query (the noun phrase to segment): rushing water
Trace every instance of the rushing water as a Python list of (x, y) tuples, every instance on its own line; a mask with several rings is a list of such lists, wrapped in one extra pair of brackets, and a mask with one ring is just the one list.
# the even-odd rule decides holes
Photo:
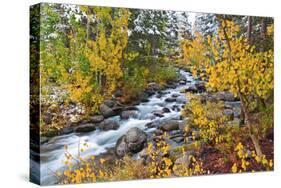
[[(121, 120), (119, 116), (111, 117), (119, 122), (120, 126), (119, 130), (101, 131), (97, 130), (92, 132), (86, 133), (72, 133), (67, 135), (63, 135), (54, 137), (47, 142), (41, 146), (40, 151), (41, 151), (40, 156), (41, 163), (40, 167), (41, 177), (41, 184), (46, 185), (55, 184), (57, 180), (53, 173), (64, 168), (65, 151), (64, 146), (67, 145), (68, 147), (68, 152), (72, 154), (73, 156), (77, 156), (78, 152), (78, 145), (82, 143), (87, 142), (88, 146), (82, 154), (81, 152), (82, 157), (89, 155), (98, 155), (107, 151), (107, 148), (111, 148), (115, 146), (117, 140), (128, 131), (131, 127), (137, 127), (147, 132), (152, 132), (155, 128), (148, 129), (144, 126), (148, 123), (154, 121), (161, 121), (165, 119), (169, 119), (176, 118), (180, 116), (180, 110), (172, 110), (173, 106), (176, 105), (181, 109), (183, 104), (182, 105), (182, 101), (186, 100), (184, 94), (179, 91), (183, 89), (193, 84), (194, 84), (194, 80), (190, 73), (180, 70), (180, 74), (185, 77), (187, 81), (185, 85), (179, 85), (174, 89), (169, 89), (163, 90), (163, 94), (159, 99), (156, 94), (148, 98), (150, 102), (145, 102), (140, 104), (136, 106), (139, 110), (139, 118), (131, 118), (127, 120)], [(165, 113), (163, 118), (158, 117), (155, 119), (151, 120), (147, 118), (153, 111), (157, 110), (161, 110), (164, 106), (168, 108), (172, 111), (169, 113)], [(180, 95), (177, 97), (178, 101), (170, 103), (165, 102), (165, 98), (171, 98), (174, 93)]]

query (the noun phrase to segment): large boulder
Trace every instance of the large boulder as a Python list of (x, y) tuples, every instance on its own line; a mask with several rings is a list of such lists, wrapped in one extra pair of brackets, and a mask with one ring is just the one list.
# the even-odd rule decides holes
[(87, 124), (78, 125), (80, 126), (76, 127), (75, 132), (90, 132), (96, 130), (96, 125), (92, 123), (85, 123)]
[(133, 128), (129, 129), (125, 136), (126, 141), (128, 146), (129, 151), (135, 153), (136, 153), (142, 150), (147, 140), (147, 136), (145, 132), (140, 129), (135, 127), (136, 128)]
[(166, 120), (168, 121), (163, 121), (160, 125), (160, 129), (164, 131), (168, 131), (177, 130), (179, 129), (179, 122), (176, 120)]
[(100, 126), (101, 130), (106, 131), (113, 130), (117, 130), (120, 126), (118, 122), (114, 120), (108, 119), (104, 120), (104, 121), (100, 123)]
[(122, 157), (126, 155), (127, 154), (132, 154), (140, 152), (144, 147), (147, 141), (147, 136), (145, 132), (140, 129), (135, 127), (128, 130), (125, 135), (118, 139), (115, 149), (117, 156)]
[(134, 110), (124, 110), (126, 111), (122, 111), (120, 115), (121, 119), (138, 118), (139, 114), (138, 115), (138, 111)]
[(90, 122), (93, 123), (99, 123), (103, 121), (104, 120), (104, 116), (100, 115), (95, 115), (91, 117), (90, 118)]
[(113, 116), (117, 115), (116, 114), (116, 112), (111, 109), (111, 108), (104, 104), (101, 104), (99, 108), (100, 109), (100, 113), (106, 118)]

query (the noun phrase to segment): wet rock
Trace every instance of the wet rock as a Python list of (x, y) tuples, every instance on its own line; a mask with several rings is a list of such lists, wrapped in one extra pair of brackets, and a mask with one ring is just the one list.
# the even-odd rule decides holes
[(176, 98), (180, 96), (180, 94), (178, 93), (173, 93), (172, 96), (174, 98)]
[(153, 114), (154, 115), (158, 117), (164, 117), (163, 113), (164, 114), (165, 113), (161, 110), (156, 110), (152, 112)]
[(156, 96), (157, 98), (161, 98), (163, 96), (161, 94), (157, 94)]
[(119, 123), (117, 121), (109, 119), (108, 119), (104, 120), (104, 121), (100, 123), (100, 127), (103, 131), (116, 130), (120, 127)]
[(104, 104), (101, 104), (99, 108), (102, 115), (106, 118), (111, 117), (116, 115), (116, 114), (111, 108)]
[(166, 97), (165, 102), (176, 102), (176, 99), (174, 98), (167, 98)]
[(169, 108), (165, 107), (161, 110), (165, 113), (170, 113), (171, 112)]
[(120, 106), (116, 106), (111, 109), (116, 113), (114, 114), (118, 115), (122, 112), (123, 108)]
[(172, 108), (173, 111), (175, 111), (179, 112), (180, 110), (179, 106), (175, 105), (173, 105)]
[(160, 126), (160, 129), (164, 131), (168, 131), (177, 130), (179, 129), (179, 122), (176, 120), (166, 120), (168, 121), (163, 121)]
[(182, 80), (178, 82), (180, 83), (178, 84), (185, 85), (186, 83), (186, 81)]
[(148, 97), (154, 95), (156, 92), (154, 90), (150, 89), (146, 89), (145, 92), (148, 96)]
[(43, 144), (48, 142), (50, 140), (46, 137), (40, 137), (40, 144)]
[(198, 91), (198, 89), (193, 85), (191, 86), (189, 86), (189, 87), (185, 89), (185, 92), (197, 93)]
[(73, 132), (74, 132), (74, 131), (73, 127), (66, 127), (62, 129), (62, 134), (69, 134)]
[(206, 91), (205, 82), (203, 81), (198, 81), (196, 82), (195, 83), (195, 87), (197, 88), (198, 92), (202, 92)]
[(135, 127), (128, 130), (125, 135), (118, 139), (115, 149), (117, 156), (122, 157), (126, 155), (127, 154), (132, 154), (140, 152), (144, 147), (146, 143), (147, 139), (147, 136), (145, 132), (140, 129)]
[(104, 116), (100, 115), (95, 115), (91, 117), (90, 118), (90, 122), (93, 123), (99, 123), (103, 121), (104, 120)]
[(186, 104), (187, 100), (185, 97), (179, 97), (175, 99), (177, 100), (176, 101), (177, 103)]
[(96, 130), (96, 125), (92, 123), (85, 123), (87, 124), (79, 125), (80, 126), (76, 127), (75, 132), (90, 132)]
[(127, 110), (131, 110), (138, 111), (139, 109), (135, 106), (128, 106), (124, 108), (125, 112)]
[(124, 110), (126, 111), (122, 111), (120, 115), (121, 119), (137, 118), (138, 118), (138, 111), (132, 110)]
[(154, 122), (150, 122), (148, 123), (144, 126), (148, 128), (148, 129), (157, 127), (157, 123), (156, 125)]
[(149, 99), (145, 98), (141, 99), (141, 102), (149, 102)]

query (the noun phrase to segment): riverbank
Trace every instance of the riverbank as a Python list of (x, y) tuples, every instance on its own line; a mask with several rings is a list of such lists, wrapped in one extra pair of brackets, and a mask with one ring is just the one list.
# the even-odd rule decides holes
[[(93, 116), (90, 120), (77, 125), (67, 134), (53, 137), (49, 139), (41, 145), (41, 157), (43, 182), (46, 184), (58, 183), (59, 181), (50, 170), (54, 172), (59, 171), (63, 171), (68, 168), (68, 164), (79, 155), (87, 161), (93, 160), (88, 156), (94, 156), (94, 162), (98, 164), (102, 160), (109, 164), (115, 163), (126, 156), (131, 156), (135, 160), (144, 165), (151, 163), (150, 155), (151, 151), (148, 152), (149, 145), (157, 146), (157, 143), (165, 143), (169, 149), (167, 151), (167, 157), (173, 159), (172, 166), (182, 160), (181, 166), (185, 163), (189, 164), (186, 154), (194, 156), (200, 159), (212, 156), (215, 162), (218, 158), (213, 156), (222, 156), (214, 148), (210, 150), (208, 145), (204, 144), (200, 130), (196, 127), (192, 126), (192, 122), (189, 121), (191, 112), (185, 109), (189, 104), (191, 99), (185, 96), (192, 94), (198, 96), (203, 106), (208, 102), (212, 102), (216, 104), (222, 104), (220, 111), (215, 115), (227, 117), (226, 124), (230, 127), (239, 127), (240, 121), (240, 102), (232, 94), (225, 92), (210, 93), (205, 91), (205, 83), (199, 80), (195, 80), (189, 72), (181, 70), (182, 80), (169, 85), (166, 89), (162, 90), (154, 83), (150, 85), (150, 89), (151, 95), (136, 105), (121, 105), (116, 99), (107, 101), (102, 105), (104, 109), (102, 115)], [(230, 169), (232, 161), (229, 161), (227, 167), (222, 169), (221, 173)], [(65, 158), (66, 153), (72, 156), (70, 161)], [(215, 165), (210, 168), (203, 168), (212, 170)], [(120, 109), (118, 111), (113, 109)]]

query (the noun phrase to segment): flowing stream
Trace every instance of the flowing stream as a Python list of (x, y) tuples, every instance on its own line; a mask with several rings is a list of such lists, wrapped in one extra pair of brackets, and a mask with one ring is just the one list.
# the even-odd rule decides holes
[[(57, 183), (57, 179), (54, 175), (55, 171), (63, 169), (65, 165), (63, 161), (65, 160), (65, 150), (64, 146), (68, 145), (68, 152), (75, 156), (78, 154), (78, 145), (87, 142), (88, 146), (81, 154), (81, 156), (94, 155), (98, 155), (107, 151), (107, 149), (115, 146), (117, 140), (128, 131), (131, 127), (137, 127), (148, 133), (153, 132), (156, 128), (146, 128), (146, 124), (153, 121), (161, 121), (167, 119), (178, 118), (183, 105), (186, 100), (185, 94), (179, 92), (183, 89), (195, 83), (194, 80), (190, 73), (180, 70), (180, 74), (185, 77), (187, 82), (184, 84), (177, 84), (175, 89), (164, 89), (161, 96), (154, 95), (148, 98), (149, 102), (143, 102), (136, 106), (139, 110), (139, 114), (138, 118), (131, 118), (127, 120), (121, 120), (119, 116), (111, 117), (119, 122), (120, 128), (116, 130), (104, 131), (97, 130), (89, 133), (75, 133), (53, 137), (46, 143), (41, 145), (40, 152), (40, 165), (41, 185), (49, 185)], [(158, 117), (152, 120), (147, 117), (152, 114), (153, 111), (162, 109), (165, 107), (169, 108), (172, 112), (168, 113), (163, 113), (164, 117)], [(178, 96), (176, 97), (177, 101), (175, 102), (166, 102), (165, 99), (172, 98), (173, 94)]]

